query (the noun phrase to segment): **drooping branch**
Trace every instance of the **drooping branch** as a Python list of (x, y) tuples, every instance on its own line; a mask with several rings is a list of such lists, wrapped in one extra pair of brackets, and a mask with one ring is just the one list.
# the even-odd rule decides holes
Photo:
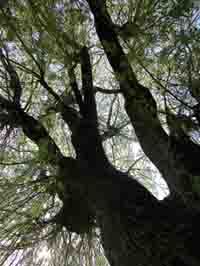
[[(9, 119), (13, 119), (9, 121), (12, 123), (10, 124), (15, 126), (16, 127), (21, 127), (23, 130), (26, 136), (32, 140), (39, 148), (43, 145), (45, 145), (45, 147), (48, 153), (48, 157), (49, 163), (56, 164), (57, 164), (59, 160), (63, 157), (59, 149), (42, 124), (34, 118), (28, 114), (23, 111), (23, 110), (13, 103), (0, 96), (0, 107), (2, 111), (6, 111), (9, 115), (6, 117)], [(14, 125), (13, 123), (14, 120)]]
[(22, 91), (21, 83), (20, 82), (19, 77), (16, 71), (12, 65), (9, 59), (8, 54), (6, 57), (4, 54), (1, 48), (0, 50), (0, 59), (4, 68), (9, 75), (10, 77), (10, 89), (12, 90), (13, 94), (13, 101), (16, 106), (20, 106), (20, 102)]
[(183, 199), (185, 196), (183, 192), (192, 192), (189, 170), (184, 168), (177, 152), (177, 150), (171, 148), (170, 143), (170, 139), (164, 131), (157, 116), (156, 103), (151, 94), (149, 89), (139, 84), (126, 55), (125, 54), (118, 40), (117, 35), (113, 27), (112, 21), (105, 7), (100, 0), (87, 0), (87, 1), (94, 16), (96, 31), (110, 63), (116, 75), (125, 99), (125, 107), (139, 139), (141, 145), (145, 153), (158, 168), (166, 181), (171, 191), (179, 194), (183, 194)]

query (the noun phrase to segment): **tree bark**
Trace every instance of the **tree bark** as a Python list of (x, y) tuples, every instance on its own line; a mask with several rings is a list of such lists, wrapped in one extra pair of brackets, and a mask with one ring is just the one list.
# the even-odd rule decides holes
[[(77, 181), (76, 185), (71, 183), (76, 190), (79, 200), (79, 204), (75, 206), (75, 213), (71, 214), (67, 208), (65, 213), (62, 218), (63, 225), (72, 230), (76, 230), (80, 233), (89, 230), (94, 225), (99, 227), (101, 231), (103, 247), (110, 264), (115, 266), (122, 265), (128, 266), (131, 265), (153, 266), (158, 265), (179, 266), (183, 265), (190, 266), (197, 266), (200, 262), (200, 258), (196, 244), (199, 237), (199, 211), (191, 208), (178, 198), (168, 198), (162, 201), (158, 201), (154, 196), (135, 180), (128, 176), (128, 175), (117, 170), (108, 162), (106, 158), (101, 147), (95, 150), (87, 148), (92, 142), (92, 147), (98, 147), (99, 136), (97, 136), (93, 127), (81, 127), (77, 130), (74, 142), (74, 148), (77, 140), (78, 144), (79, 160), (74, 169), (72, 179)], [(69, 213), (71, 218), (70, 227), (69, 223), (66, 219)], [(87, 217), (83, 216), (80, 211), (82, 208)], [(62, 172), (65, 177), (65, 163)], [(98, 164), (92, 159), (93, 155), (98, 162)], [(79, 223), (77, 226), (77, 217), (79, 217)], [(70, 168), (66, 167), (67, 172)], [(94, 222), (88, 223), (89, 220)]]
[[(198, 225), (199, 215), (199, 196), (195, 195), (192, 186), (192, 176), (200, 172), (198, 161), (194, 158), (199, 158), (200, 152), (199, 146), (189, 141), (185, 142), (178, 141), (166, 134), (163, 129), (157, 116), (157, 110), (156, 103), (151, 94), (149, 89), (139, 84), (130, 64), (120, 44), (111, 19), (106, 9), (105, 2), (100, 0), (87, 0), (94, 17), (95, 25), (98, 36), (118, 81), (125, 100), (125, 108), (134, 128), (144, 152), (158, 168), (169, 186), (172, 197), (160, 202), (143, 190), (140, 194), (141, 189), (140, 185), (135, 182), (130, 186), (128, 179), (118, 172), (112, 175), (118, 176), (117, 180), (120, 191), (113, 185), (112, 192), (113, 197), (119, 196), (119, 208), (105, 208), (103, 215), (97, 213), (98, 222), (101, 229), (103, 245), (108, 259), (111, 265), (142, 265), (168, 265), (172, 266), (187, 265), (199, 266), (200, 258), (195, 242), (198, 241), (199, 233)], [(193, 158), (193, 167), (187, 162)], [(124, 178), (120, 179), (119, 175)]]
[[(149, 89), (140, 84), (139, 84), (126, 55), (125, 54), (119, 42), (118, 37), (114, 29), (112, 21), (106, 9), (105, 3), (99, 0), (87, 0), (87, 1), (94, 16), (96, 30), (107, 57), (115, 73), (125, 100), (125, 108), (144, 152), (159, 170), (169, 187), (171, 194), (181, 197), (188, 205), (192, 205), (199, 209), (199, 198), (193, 193), (192, 184), (192, 178), (197, 174), (196, 169), (200, 172), (198, 161), (194, 159), (200, 155), (200, 147), (192, 143), (189, 150), (185, 147), (184, 143), (176, 143), (173, 145), (176, 141), (167, 135), (163, 129), (157, 116), (157, 108), (156, 103)], [(194, 171), (187, 162), (193, 158)]]
[[(81, 200), (81, 204), (75, 205), (75, 211), (74, 216), (71, 216), (70, 209), (66, 209), (66, 214), (62, 217), (63, 225), (72, 230), (77, 229), (79, 233), (84, 232), (85, 228), (85, 220), (88, 226), (86, 230), (90, 230), (94, 225), (99, 227), (101, 231), (102, 241), (106, 256), (111, 266), (125, 265), (126, 266), (132, 265), (155, 266), (159, 265), (176, 266), (182, 265), (189, 266), (197, 266), (200, 262), (200, 258), (197, 244), (200, 234), (199, 228), (200, 216), (198, 211), (186, 207), (182, 201), (168, 198), (162, 201), (158, 201), (155, 197), (136, 181), (125, 174), (111, 167), (108, 169), (100, 162), (98, 169), (89, 167), (88, 170), (84, 170), (80, 165), (78, 177), (82, 174), (83, 182), (79, 187), (78, 193), (83, 195), (82, 199), (86, 200), (87, 204), (84, 205), (83, 200)], [(84, 207), (84, 214), (88, 214), (88, 209), (92, 212), (85, 219), (79, 211)], [(74, 227), (69, 228), (69, 224), (66, 219), (70, 213), (71, 223)], [(96, 222), (88, 224), (89, 219)], [(76, 229), (78, 216), (79, 223)]]

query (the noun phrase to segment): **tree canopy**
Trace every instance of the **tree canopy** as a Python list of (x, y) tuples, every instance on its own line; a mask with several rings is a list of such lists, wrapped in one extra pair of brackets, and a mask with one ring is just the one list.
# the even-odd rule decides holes
[(5, 266), (10, 265), (99, 265), (176, 266), (196, 266), (200, 264), (200, 259), (196, 244), (199, 238), (200, 184), (200, 137), (200, 10), (197, 1), (185, 0), (180, 1), (134, 0), (11, 0), (0, 2), (0, 197), (0, 264)]

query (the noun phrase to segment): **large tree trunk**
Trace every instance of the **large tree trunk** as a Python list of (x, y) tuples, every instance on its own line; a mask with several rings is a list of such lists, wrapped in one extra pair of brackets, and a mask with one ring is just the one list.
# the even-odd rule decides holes
[[(159, 203), (155, 204), (154, 207), (149, 206), (141, 207), (141, 211), (136, 209), (132, 211), (132, 215), (126, 216), (124, 215), (123, 211), (111, 211), (102, 217), (101, 224), (102, 239), (105, 253), (111, 265), (115, 266), (119, 265), (156, 266), (154, 265), (181, 266), (197, 266), (200, 262), (200, 258), (198, 249), (199, 227), (199, 215), (190, 214), (190, 212), (183, 214), (183, 209), (175, 208), (170, 208), (164, 205), (163, 201), (163, 205)], [(138, 212), (137, 211), (142, 213), (138, 214), (134, 212)]]
[[(164, 132), (157, 116), (156, 104), (148, 88), (146, 88), (139, 84), (124, 52), (120, 45), (115, 31), (112, 22), (106, 9), (105, 1), (95, 0), (87, 0), (94, 17), (96, 30), (102, 45), (119, 82), (125, 101), (125, 108), (130, 118), (143, 149), (146, 154), (158, 168), (162, 174), (170, 189), (171, 194), (170, 198), (161, 202), (156, 199), (135, 181), (131, 180), (128, 176), (111, 168), (108, 175), (106, 169), (104, 174), (107, 180), (112, 180), (110, 189), (105, 187), (105, 191), (109, 192), (102, 196), (107, 204), (103, 205), (103, 209), (98, 210), (98, 199), (102, 200), (100, 193), (98, 196), (95, 214), (102, 233), (102, 240), (106, 255), (111, 265), (136, 265), (140, 266), (151, 265), (182, 266), (200, 265), (200, 257), (196, 245), (199, 235), (198, 222), (199, 224), (199, 197), (192, 191), (192, 176), (200, 173), (198, 160), (200, 153), (200, 148), (188, 139), (182, 142), (172, 138)], [(190, 163), (191, 157), (194, 161)]]
[[(87, 155), (87, 162), (81, 160), (75, 165), (75, 169), (71, 175), (73, 180), (77, 180), (77, 183), (68, 183), (74, 188), (73, 199), (77, 194), (78, 203), (74, 207), (70, 205), (71, 209), (76, 211), (71, 214), (66, 200), (66, 211), (62, 217), (62, 224), (70, 230), (80, 233), (89, 230), (94, 224), (88, 221), (94, 221), (101, 231), (103, 247), (110, 265), (114, 266), (123, 265), (127, 266), (131, 265), (144, 266), (154, 265), (179, 266), (198, 266), (200, 262), (200, 258), (197, 245), (199, 237), (199, 221), (200, 223), (199, 211), (189, 207), (179, 198), (169, 197), (162, 201), (157, 199), (140, 184), (126, 174), (115, 169), (107, 160), (101, 146), (95, 151), (95, 158), (99, 164), (95, 164), (92, 154), (94, 155), (94, 151), (88, 148), (90, 143), (94, 141), (97, 147), (95, 132), (89, 127), (81, 127), (76, 134), (82, 136), (82, 141), (76, 136), (78, 143), (74, 140), (74, 146), (78, 145), (79, 157), (83, 158)], [(63, 164), (62, 172), (65, 177), (65, 169), (69, 172), (69, 167)], [(93, 131), (92, 135), (88, 135), (88, 131)], [(66, 220), (70, 215), (71, 221)], [(77, 226), (77, 215), (79, 223)]]
[[(90, 167), (89, 171), (80, 166), (78, 176), (82, 174), (85, 180), (76, 192), (80, 195), (82, 192), (83, 198), (79, 197), (79, 204), (66, 209), (66, 213), (62, 217), (62, 224), (72, 231), (85, 232), (90, 229), (93, 224), (87, 221), (96, 221), (96, 225), (101, 229), (102, 242), (107, 259), (112, 266), (124, 265), (149, 266), (149, 265), (156, 266), (164, 265), (169, 266), (196, 266), (200, 265), (200, 257), (198, 249), (198, 242), (200, 234), (199, 227), (200, 217), (198, 211), (186, 207), (181, 201), (169, 198), (162, 201), (158, 200), (139, 183), (125, 174), (112, 168), (112, 166), (108, 169), (105, 165), (100, 163), (98, 169)], [(66, 220), (70, 215), (71, 221)], [(69, 210), (76, 210), (71, 214)], [(77, 226), (77, 216), (79, 223)], [(80, 211), (84, 208), (84, 212)], [(76, 197), (74, 192), (73, 197)]]
[[(197, 266), (200, 262), (200, 257), (198, 249), (199, 229), (199, 224), (200, 218), (198, 212), (184, 207), (182, 203), (175, 200), (167, 199), (159, 201), (138, 184), (134, 181), (131, 181), (121, 173), (122, 181), (118, 183), (117, 189), (113, 186), (112, 194), (120, 196), (119, 207), (107, 209), (105, 213), (99, 217), (99, 223), (102, 235), (102, 241), (106, 255), (111, 265), (117, 266), (122, 265), (153, 266), (157, 265), (178, 266)], [(119, 171), (115, 176), (120, 175)]]

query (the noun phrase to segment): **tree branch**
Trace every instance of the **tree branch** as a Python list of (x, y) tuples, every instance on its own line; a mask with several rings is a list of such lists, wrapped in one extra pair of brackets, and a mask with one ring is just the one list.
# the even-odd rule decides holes
[(125, 99), (125, 108), (129, 116), (141, 145), (145, 153), (157, 167), (163, 175), (172, 193), (177, 193), (186, 200), (187, 196), (192, 194), (192, 189), (190, 177), (190, 173), (185, 169), (176, 151), (169, 146), (170, 140), (166, 133), (164, 131), (157, 116), (157, 110), (156, 103), (149, 90), (149, 89), (139, 84), (126, 55), (125, 54), (118, 40), (117, 35), (113, 27), (112, 21), (106, 9), (102, 4), (101, 0), (87, 0), (87, 1), (94, 16), (96, 30), (107, 57), (115, 73), (124, 97)]
[(94, 94), (93, 80), (92, 75), (92, 68), (90, 60), (89, 52), (87, 47), (83, 47), (81, 50), (80, 55), (81, 64), (82, 78), (82, 87), (84, 98), (84, 117), (96, 123), (97, 125), (97, 117), (96, 102)]
[(94, 86), (94, 90), (95, 92), (99, 92), (105, 94), (117, 94), (122, 93), (122, 90), (120, 89), (114, 89), (116, 90), (108, 89), (104, 89), (98, 86)]
[(70, 84), (76, 100), (80, 110), (80, 112), (83, 116), (84, 112), (84, 106), (82, 96), (79, 90), (78, 85), (76, 79), (75, 72), (74, 74), (74, 69), (73, 67), (69, 67), (68, 69), (68, 73), (70, 81)]
[(54, 91), (48, 84), (45, 80), (44, 77), (41, 77), (39, 80), (40, 84), (53, 96), (56, 101), (60, 102), (61, 100), (57, 93), (54, 92)]
[(22, 91), (21, 83), (20, 82), (19, 77), (16, 71), (10, 62), (9, 58), (4, 55), (2, 49), (0, 49), (0, 59), (2, 63), (4, 68), (9, 75), (10, 77), (10, 85), (11, 89), (13, 92), (13, 99), (14, 103), (16, 106), (20, 106), (20, 102)]
[(48, 134), (46, 130), (43, 125), (34, 118), (26, 113), (20, 108), (14, 104), (7, 100), (1, 96), (0, 97), (0, 104), (1, 110), (3, 110), (7, 111), (10, 116), (15, 122), (14, 126), (17, 127), (21, 127), (23, 130), (24, 134), (34, 142), (39, 148), (40, 149), (42, 145), (46, 150), (48, 154), (48, 161), (54, 165), (58, 163), (59, 161), (63, 156), (54, 141)]

